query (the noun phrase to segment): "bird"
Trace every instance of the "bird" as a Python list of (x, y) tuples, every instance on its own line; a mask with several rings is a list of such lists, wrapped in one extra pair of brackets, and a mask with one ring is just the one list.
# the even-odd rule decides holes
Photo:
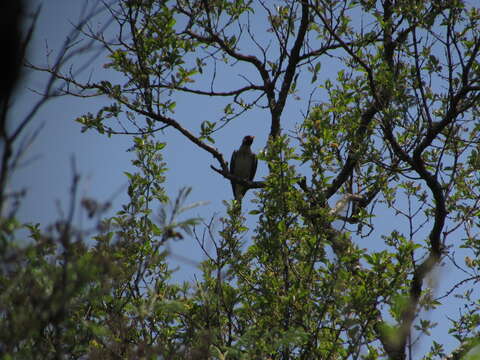
[[(242, 179), (253, 181), (256, 172), (258, 160), (256, 155), (251, 150), (251, 145), (254, 139), (254, 136), (248, 135), (243, 138), (240, 148), (232, 153), (230, 164), (230, 173)], [(247, 187), (231, 180), (232, 189), (235, 200), (240, 202), (248, 189)]]

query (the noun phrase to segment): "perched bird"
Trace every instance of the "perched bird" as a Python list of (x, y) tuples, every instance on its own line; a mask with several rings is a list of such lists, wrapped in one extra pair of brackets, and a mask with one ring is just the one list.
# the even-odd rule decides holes
[[(239, 149), (233, 152), (230, 163), (230, 172), (234, 175), (244, 180), (252, 181), (255, 175), (258, 161), (256, 155), (252, 152), (250, 147), (255, 137), (248, 135), (243, 138), (242, 144)], [(240, 203), (248, 188), (241, 184), (231, 181), (234, 198)]]

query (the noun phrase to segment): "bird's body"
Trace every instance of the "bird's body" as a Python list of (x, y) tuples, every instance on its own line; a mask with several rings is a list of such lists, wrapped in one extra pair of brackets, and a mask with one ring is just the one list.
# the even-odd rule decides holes
[[(256, 155), (252, 152), (250, 147), (253, 142), (254, 136), (245, 136), (239, 149), (233, 152), (230, 163), (230, 172), (234, 175), (244, 180), (252, 181), (255, 175), (258, 161)], [(231, 182), (234, 198), (240, 202), (248, 189), (248, 188), (231, 180)]]

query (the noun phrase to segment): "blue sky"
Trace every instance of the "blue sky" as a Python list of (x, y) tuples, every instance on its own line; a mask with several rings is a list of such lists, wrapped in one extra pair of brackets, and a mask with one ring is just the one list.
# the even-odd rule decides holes
[[(95, 198), (100, 201), (113, 201), (112, 212), (118, 210), (121, 204), (127, 201), (126, 194), (127, 179), (123, 173), (134, 170), (130, 164), (132, 154), (126, 151), (131, 145), (131, 138), (127, 136), (114, 136), (110, 138), (92, 132), (80, 133), (81, 127), (74, 119), (88, 112), (96, 113), (101, 106), (108, 104), (108, 99), (98, 98), (88, 100), (65, 97), (53, 100), (40, 110), (27, 131), (33, 132), (38, 127), (44, 124), (40, 135), (23, 160), (26, 164), (15, 173), (11, 186), (16, 189), (26, 188), (28, 193), (19, 211), (19, 218), (24, 221), (47, 224), (56, 218), (59, 203), (66, 210), (69, 200), (68, 194), (72, 175), (70, 164), (73, 156), (81, 176), (79, 195)], [(187, 216), (201, 216), (207, 222), (212, 215), (221, 216), (225, 213), (222, 201), (232, 199), (230, 183), (210, 169), (210, 165), (218, 165), (210, 155), (200, 150), (172, 129), (168, 129), (163, 133), (157, 134), (157, 139), (168, 142), (164, 155), (169, 171), (166, 184), (167, 194), (173, 198), (183, 186), (193, 186), (189, 202), (206, 201), (210, 203), (190, 211)], [(30, 55), (33, 62), (44, 63), (47, 49), (57, 50), (77, 19), (82, 2), (77, 0), (44, 0)], [(216, 145), (228, 161), (233, 150), (238, 147), (244, 135), (255, 135), (254, 151), (259, 152), (265, 145), (270, 125), (268, 113), (256, 110), (231, 123), (219, 132)], [(175, 118), (181, 119), (185, 126), (195, 131), (199, 129), (201, 121), (218, 118), (225, 104), (224, 100), (209, 98), (192, 99), (188, 96), (178, 96)], [(19, 87), (19, 97), (13, 111), (14, 116), (22, 117), (37, 97), (27, 88), (40, 88), (46, 76), (42, 74), (28, 74)], [(283, 118), (286, 129), (291, 129), (302, 120), (306, 98), (300, 101), (290, 100)], [(201, 251), (193, 239), (187, 237), (181, 242), (177, 242), (173, 247), (173, 253), (195, 260), (202, 259)], [(176, 276), (182, 280), (192, 280), (195, 268), (187, 262), (178, 261), (180, 269)], [(335, 79), (336, 64), (327, 62), (322, 65), (320, 78)], [(89, 66), (88, 70), (96, 74), (101, 73), (105, 58), (100, 57)], [(445, 278), (453, 279), (451, 273), (440, 268), (435, 271), (438, 281), (443, 288)], [(230, 81), (242, 81), (238, 71), (225, 78), (219, 77), (219, 83), (228, 85)], [(253, 191), (249, 191), (244, 201), (244, 212), (253, 209), (255, 205), (250, 202)], [(431, 316), (433, 321), (447, 323), (444, 313), (434, 312)], [(264, 163), (259, 163), (256, 179), (260, 179), (268, 172)], [(376, 247), (371, 238), (362, 240), (359, 247)], [(442, 329), (440, 340), (449, 341), (450, 346), (455, 345)], [(456, 306), (447, 306), (447, 313), (456, 314)], [(77, 218), (78, 223), (88, 223), (85, 214)], [(255, 218), (248, 215), (248, 225), (254, 226)], [(400, 221), (392, 216), (391, 223)]]
[[(45, 225), (51, 223), (59, 213), (59, 209), (67, 210), (69, 203), (69, 192), (72, 180), (71, 159), (75, 159), (76, 167), (81, 176), (78, 196), (93, 198), (101, 202), (112, 201), (110, 216), (128, 201), (126, 190), (128, 183), (124, 172), (137, 171), (130, 163), (134, 155), (126, 150), (132, 146), (132, 137), (122, 135), (109, 137), (90, 131), (81, 134), (81, 125), (73, 120), (89, 112), (94, 113), (112, 101), (105, 97), (86, 99), (63, 97), (52, 100), (42, 107), (27, 130), (31, 133), (41, 126), (42, 130), (23, 160), (26, 165), (19, 168), (11, 182), (13, 189), (26, 188), (28, 193), (19, 210), (20, 220)], [(174, 199), (182, 187), (193, 187), (188, 202), (204, 202), (202, 206), (191, 210), (185, 217), (201, 217), (207, 222), (214, 214), (218, 217), (224, 214), (223, 200), (232, 200), (231, 184), (211, 169), (210, 165), (219, 166), (212, 156), (200, 150), (172, 128), (156, 134), (156, 138), (167, 143), (163, 156), (169, 170), (165, 186), (169, 196)], [(66, 36), (72, 29), (72, 24), (77, 22), (82, 2), (54, 0), (42, 2), (42, 8), (29, 57), (36, 64), (46, 64), (48, 52), (52, 52), (48, 60), (54, 59)], [(254, 110), (252, 113), (224, 128), (217, 137), (215, 146), (224, 154), (225, 159), (229, 162), (231, 152), (239, 146), (244, 135), (252, 134), (256, 137), (252, 147), (256, 153), (266, 144), (269, 127), (269, 117)], [(182, 120), (194, 133), (199, 130), (201, 121), (213, 119), (226, 105), (225, 100), (191, 98), (180, 94), (176, 97), (177, 105), (174, 117)], [(46, 78), (46, 74), (30, 73), (25, 75), (18, 89), (20, 96), (12, 113), (20, 117), (28, 112), (31, 106), (39, 97), (29, 89), (42, 90)], [(195, 261), (202, 260), (202, 253), (192, 238), (173, 244), (172, 253)], [(177, 279), (192, 280), (195, 269), (190, 262), (179, 261), (180, 271), (176, 273)], [(84, 74), (100, 74), (103, 70), (103, 64), (108, 60), (103, 54), (88, 66)], [(89, 225), (84, 212), (78, 211), (77, 224)], [(257, 180), (266, 174), (266, 166), (260, 162), (257, 172)], [(244, 210), (251, 210), (253, 206), (250, 202), (252, 191), (246, 194)], [(113, 80), (119, 79), (115, 73)], [(37, 0), (32, 3), (41, 3)]]

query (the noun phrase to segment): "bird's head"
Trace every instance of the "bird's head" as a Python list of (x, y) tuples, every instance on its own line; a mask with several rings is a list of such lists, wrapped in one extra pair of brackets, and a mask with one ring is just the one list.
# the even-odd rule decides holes
[(253, 143), (254, 137), (255, 136), (248, 135), (244, 137), (242, 143), (243, 145), (247, 145), (249, 146)]

